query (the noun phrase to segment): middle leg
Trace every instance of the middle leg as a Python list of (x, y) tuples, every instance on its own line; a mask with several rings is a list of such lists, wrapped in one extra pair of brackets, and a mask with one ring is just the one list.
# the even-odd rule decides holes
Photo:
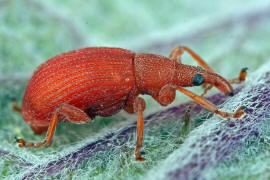
[(143, 129), (144, 131), (143, 124), (143, 112), (145, 108), (146, 105), (144, 99), (140, 97), (136, 97), (133, 104), (134, 111), (138, 113), (137, 126), (137, 143), (136, 148), (134, 153), (136, 158), (136, 161), (145, 161), (145, 158), (141, 155), (143, 154), (141, 150), (143, 143)]

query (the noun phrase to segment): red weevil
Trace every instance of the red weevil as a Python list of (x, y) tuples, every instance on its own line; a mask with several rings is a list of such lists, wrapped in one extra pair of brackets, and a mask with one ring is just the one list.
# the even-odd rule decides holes
[[(62, 121), (68, 121), (79, 124), (84, 123), (91, 122), (96, 115), (105, 117), (113, 115), (122, 109), (129, 113), (138, 112), (137, 127), (137, 143), (135, 151), (136, 160), (141, 161), (146, 160), (142, 156), (141, 148), (143, 143), (143, 112), (146, 105), (144, 99), (137, 96), (140, 94), (146, 94), (150, 95), (164, 107), (174, 101), (176, 89), (183, 93), (208, 110), (223, 117), (229, 117), (236, 118), (241, 117), (244, 113), (241, 107), (234, 113), (220, 112), (217, 107), (202, 97), (194, 94), (182, 87), (198, 86), (206, 83), (216, 87), (222, 92), (228, 95), (233, 95), (233, 89), (229, 81), (217, 74), (196, 54), (190, 49), (186, 47), (177, 47), (171, 53), (169, 58), (153, 54), (137, 54), (131, 51), (119, 48), (94, 47), (69, 51), (53, 57), (37, 68), (26, 88), (22, 105), (21, 112), (25, 122), (29, 124), (35, 134), (40, 134), (47, 131), (46, 139), (44, 141), (37, 143), (28, 142), (23, 139), (18, 139), (19, 147), (32, 147), (39, 148), (43, 146), (50, 146), (58, 123)], [(201, 67), (197, 67), (188, 65), (181, 64), (180, 56), (184, 52), (188, 52)], [(239, 77), (231, 82), (238, 83), (244, 80), (246, 76), (245, 70), (242, 70)], [(20, 109), (14, 106), (15, 110), (20, 111)]]

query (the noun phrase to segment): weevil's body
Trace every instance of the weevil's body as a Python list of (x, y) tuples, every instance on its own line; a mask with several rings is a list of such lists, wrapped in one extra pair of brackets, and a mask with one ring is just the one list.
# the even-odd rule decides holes
[[(22, 108), (23, 119), (28, 123), (36, 134), (39, 134), (47, 131), (47, 137), (45, 141), (39, 144), (27, 143), (22, 139), (20, 141), (20, 147), (40, 147), (44, 144), (48, 146), (50, 145), (57, 123), (61, 121), (70, 121), (74, 123), (83, 123), (91, 121), (96, 116), (109, 116), (117, 112), (122, 109), (130, 113), (138, 112), (138, 116), (137, 145), (135, 153), (137, 160), (145, 160), (139, 153), (142, 145), (143, 129), (143, 122), (142, 113), (145, 107), (145, 103), (143, 99), (138, 97), (139, 94), (149, 94), (162, 105), (166, 106), (174, 100), (175, 96), (175, 91), (179, 90), (209, 110), (224, 117), (238, 117), (243, 114), (240, 110), (235, 114), (225, 113), (218, 111), (214, 105), (200, 97), (180, 87), (201, 85), (205, 82), (217, 87), (220, 91), (231, 95), (233, 90), (229, 82), (220, 76), (214, 73), (210, 67), (194, 53), (189, 49), (185, 47), (180, 47), (175, 49), (168, 58), (152, 54), (136, 54), (125, 49), (117, 48), (94, 47), (70, 51), (59, 55), (49, 60), (38, 68), (30, 80), (25, 92)], [(184, 50), (191, 54), (195, 59), (203, 68), (186, 65), (181, 64), (179, 57)]]
[(133, 98), (139, 94), (148, 94), (157, 97), (160, 90), (165, 84), (176, 84), (180, 86), (193, 86), (190, 83), (193, 76), (186, 77), (185, 74), (190, 73), (194, 74), (201, 70), (197, 68), (181, 64), (177, 64), (173, 61), (165, 57), (151, 54), (136, 54), (130, 51), (118, 48), (86, 48), (71, 51), (59, 55), (49, 60), (37, 69), (29, 82), (25, 92), (22, 109), (23, 116), (26, 122), (33, 127), (44, 126), (49, 126), (52, 114), (58, 105), (64, 103), (72, 105), (84, 111), (92, 118), (97, 115), (102, 116), (110, 116), (126, 107), (130, 113), (134, 112), (126, 106), (128, 102), (128, 98)]

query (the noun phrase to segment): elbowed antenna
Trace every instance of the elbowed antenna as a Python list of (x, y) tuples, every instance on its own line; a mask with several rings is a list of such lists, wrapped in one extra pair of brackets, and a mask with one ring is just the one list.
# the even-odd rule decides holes
[(198, 86), (204, 84), (202, 83), (207, 83), (212, 85), (219, 89), (219, 90), (227, 95), (233, 96), (233, 89), (229, 82), (224, 78), (216, 73), (210, 72), (199, 67), (191, 66), (189, 65), (177, 64), (176, 69), (174, 76), (173, 83), (178, 86), (185, 87)]

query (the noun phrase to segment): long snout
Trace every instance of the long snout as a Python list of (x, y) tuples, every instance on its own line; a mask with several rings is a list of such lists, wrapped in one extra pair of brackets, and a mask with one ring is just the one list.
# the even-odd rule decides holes
[(215, 73), (208, 71), (204, 69), (192, 66), (186, 65), (180, 64), (182, 65), (177, 65), (173, 81), (175, 85), (183, 87), (198, 86), (202, 85), (202, 84), (206, 83), (210, 84), (214, 86), (222, 92), (228, 95), (232, 96), (233, 94), (233, 89), (229, 82), (226, 79), (219, 75)]
[(209, 72), (206, 71), (204, 75), (205, 81), (205, 82), (215, 86), (218, 89), (222, 92), (226, 94), (227, 95), (232, 96), (234, 95), (232, 86), (231, 85), (226, 79), (219, 75), (215, 73)]

